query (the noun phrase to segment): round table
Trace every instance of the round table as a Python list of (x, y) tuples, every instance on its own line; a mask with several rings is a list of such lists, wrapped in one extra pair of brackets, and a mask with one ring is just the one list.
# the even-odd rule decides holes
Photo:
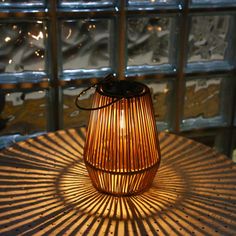
[(117, 197), (100, 193), (95, 190), (91, 183), (83, 161), (83, 149), (86, 132), (85, 127), (77, 130), (71, 129), (48, 134), (16, 144), (0, 152), (0, 183), (1, 189), (0, 200), (1, 204), (0, 219), (0, 234), (5, 236), (28, 235), (153, 235), (236, 235), (236, 167), (230, 159), (208, 147), (188, 139), (171, 134), (163, 133), (159, 134), (162, 157), (161, 165), (151, 188), (142, 194), (129, 197)]

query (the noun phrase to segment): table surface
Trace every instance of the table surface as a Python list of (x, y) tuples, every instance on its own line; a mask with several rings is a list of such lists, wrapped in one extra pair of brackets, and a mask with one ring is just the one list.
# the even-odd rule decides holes
[(22, 142), (2, 151), (0, 155), (1, 164), (0, 169), (0, 184), (1, 188), (0, 197), (0, 234), (5, 236), (28, 235), (129, 235), (236, 235), (236, 167), (231, 160), (208, 147), (188, 139), (170, 134), (159, 133), (162, 157), (161, 165), (150, 189), (142, 194), (130, 197), (115, 197), (97, 192), (92, 186), (83, 162), (83, 148), (86, 133), (86, 129), (71, 129), (48, 134)]

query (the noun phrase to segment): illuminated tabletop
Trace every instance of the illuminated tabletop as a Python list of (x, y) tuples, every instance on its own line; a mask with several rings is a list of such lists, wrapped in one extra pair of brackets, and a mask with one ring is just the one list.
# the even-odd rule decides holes
[(0, 154), (1, 165), (0, 170), (0, 184), (1, 188), (0, 203), (0, 234), (5, 236), (28, 235), (148, 235), (236, 235), (236, 166), (226, 157), (203, 145), (182, 137), (164, 133), (159, 134), (160, 139), (162, 158), (161, 166), (154, 180), (152, 187), (146, 192), (140, 195), (121, 198), (103, 194), (96, 191), (92, 186), (83, 162), (83, 147), (86, 133), (85, 129), (76, 130), (71, 129), (64, 131), (60, 131), (24, 141), (4, 150)]

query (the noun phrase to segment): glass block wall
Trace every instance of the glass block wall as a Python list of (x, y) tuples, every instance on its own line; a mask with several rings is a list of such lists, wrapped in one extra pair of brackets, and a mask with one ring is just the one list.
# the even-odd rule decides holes
[[(148, 85), (151, 89), (158, 130), (164, 130), (189, 137), (213, 147), (235, 159), (236, 101), (236, 64), (236, 2), (232, 0), (133, 0), (126, 1), (116, 0), (95, 0), (91, 1), (57, 0), (44, 1), (36, 0), (0, 0), (0, 144), (0, 148), (16, 141), (50, 131), (67, 128), (83, 126), (87, 124), (89, 113), (85, 111), (79, 111), (74, 104), (75, 98), (83, 89), (100, 80), (109, 73), (115, 73), (118, 79), (138, 80)], [(86, 94), (80, 102), (85, 106), (90, 106), (92, 94)]]

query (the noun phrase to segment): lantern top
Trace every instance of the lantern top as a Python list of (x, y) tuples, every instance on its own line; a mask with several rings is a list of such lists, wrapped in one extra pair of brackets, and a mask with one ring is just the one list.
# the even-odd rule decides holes
[(96, 90), (96, 91), (102, 95), (110, 97), (123, 98), (129, 98), (142, 96), (149, 92), (149, 88), (144, 84), (135, 81), (119, 80), (113, 80), (115, 81), (111, 81), (99, 84), (99, 85)]

